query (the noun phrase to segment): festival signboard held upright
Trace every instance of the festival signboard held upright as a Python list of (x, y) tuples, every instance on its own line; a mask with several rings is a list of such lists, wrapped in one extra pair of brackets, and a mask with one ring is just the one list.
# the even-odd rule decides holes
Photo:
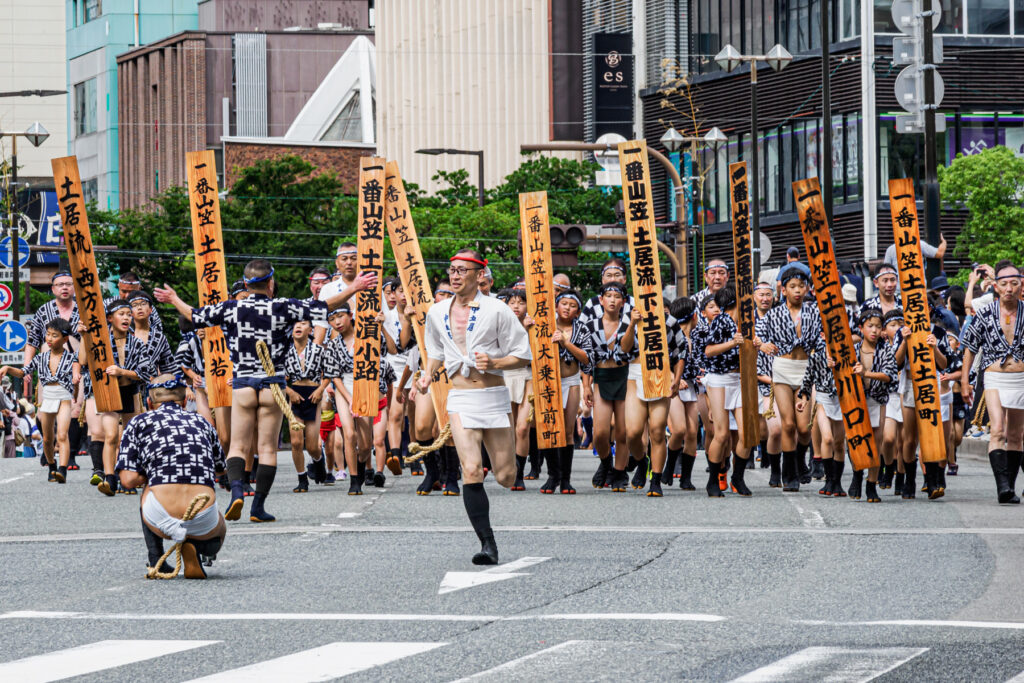
[(875, 442), (868, 412), (863, 381), (853, 370), (858, 361), (854, 349), (850, 324), (842, 295), (833, 246), (826, 217), (818, 178), (794, 181), (792, 187), (797, 207), (815, 294), (821, 317), (829, 354), (835, 364), (832, 369), (841, 409), (850, 459), (855, 470), (880, 466), (878, 446)]
[[(227, 299), (229, 290), (227, 279), (214, 151), (210, 150), (186, 152), (186, 171), (189, 195), (199, 306), (219, 304)], [(205, 363), (205, 383), (211, 409), (231, 406), (231, 382), (233, 369), (223, 330), (218, 326), (206, 327), (202, 344)]]
[[(402, 286), (410, 303), (416, 310), (412, 320), (414, 333), (420, 353), (420, 368), (427, 368), (426, 345), (424, 339), (426, 315), (433, 302), (433, 298), (420, 246), (397, 162), (388, 161), (385, 170), (385, 221)], [(431, 381), (430, 394), (440, 428), (447, 424), (448, 418), (446, 407), (450, 383), (442, 363)]]
[(114, 412), (123, 409), (116, 376), (107, 374), (106, 369), (114, 363), (110, 334), (105, 313), (79, 172), (76, 156), (51, 159), (51, 163), (59, 208), (64, 241), (66, 245), (80, 319), (86, 328), (81, 342), (87, 349), (88, 367), (95, 398), (97, 412)]
[(528, 330), (533, 358), (532, 367), (534, 413), (539, 448), (563, 448), (566, 444), (564, 418), (561, 401), (561, 382), (558, 346), (551, 338), (556, 326), (550, 234), (546, 191), (519, 193), (519, 205), (523, 250), (522, 258), (526, 280), (527, 314), (534, 322)]
[(385, 220), (384, 211), (385, 159), (376, 157), (361, 157), (358, 193), (357, 236), (357, 273), (372, 272), (378, 274), (376, 287), (357, 292), (354, 313), (355, 329), (352, 410), (355, 415), (374, 417), (378, 415), (379, 385), (381, 342), (381, 326), (377, 318), (381, 311), (381, 295), (383, 268)]
[(915, 196), (912, 179), (889, 179), (889, 195), (905, 324), (911, 331), (906, 345), (915, 401), (915, 410), (922, 462), (938, 462), (946, 459), (945, 441), (942, 428), (940, 398), (934, 353), (924, 340), (931, 334), (931, 326)]
[(733, 237), (733, 248), (735, 268), (735, 283), (739, 320), (738, 328), (745, 339), (739, 349), (744, 448), (752, 448), (759, 443), (760, 416), (757, 409), (759, 401), (756, 361), (758, 352), (753, 343), (755, 334), (754, 327), (753, 276), (751, 253), (749, 214), (749, 192), (746, 162), (737, 162), (729, 166)]
[(672, 371), (668, 354), (662, 286), (646, 142), (641, 139), (618, 143), (618, 149), (626, 214), (626, 224), (634, 303), (642, 315), (636, 332), (640, 353), (644, 395), (649, 398), (671, 396)]

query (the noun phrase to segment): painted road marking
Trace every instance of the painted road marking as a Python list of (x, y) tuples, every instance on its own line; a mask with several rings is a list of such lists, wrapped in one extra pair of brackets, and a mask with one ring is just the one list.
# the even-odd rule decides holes
[(85, 645), (21, 659), (0, 665), (0, 681), (17, 681), (21, 683), (45, 683), (110, 669), (133, 663), (222, 642), (214, 640), (105, 640)]
[(714, 622), (725, 621), (727, 617), (718, 615), (683, 613), (571, 613), (500, 615), (349, 613), (219, 613), (171, 614), (107, 613), (44, 611), (14, 611), (0, 614), (0, 620), (25, 619), (125, 621), (370, 621), (473, 622), (568, 620), (588, 621), (601, 620), (699, 622)]
[(464, 683), (469, 681), (490, 680), (501, 681), (514, 680), (507, 677), (512, 676), (519, 677), (525, 668), (536, 660), (543, 660), (544, 668), (547, 673), (567, 670), (556, 666), (547, 667), (550, 660), (557, 661), (558, 655), (566, 651), (576, 649), (587, 641), (571, 640), (555, 646), (515, 659), (492, 668), (458, 680), (453, 683)]
[(529, 575), (517, 571), (552, 559), (548, 557), (525, 557), (505, 564), (494, 566), (484, 570), (475, 572), (447, 572), (441, 583), (438, 594), (445, 594), (481, 585)]
[(35, 474), (32, 472), (28, 472), (21, 475), (0, 480), (0, 484), (4, 484), (9, 483), (20, 480), (27, 477), (33, 476)]
[(188, 683), (240, 683), (249, 681), (263, 683), (303, 683), (331, 680), (386, 664), (399, 659), (429, 651), (447, 644), (427, 642), (336, 642), (327, 645), (192, 680)]
[(929, 648), (902, 648), (898, 647), (861, 649), (834, 647), (809, 647), (735, 679), (734, 683), (768, 683), (778, 681), (828, 681), (832, 683), (865, 683), (895, 669), (910, 660), (926, 652)]

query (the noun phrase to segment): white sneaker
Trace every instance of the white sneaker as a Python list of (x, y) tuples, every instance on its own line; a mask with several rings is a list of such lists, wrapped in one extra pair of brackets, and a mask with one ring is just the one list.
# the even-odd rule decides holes
[(340, 470), (335, 473), (335, 477), (336, 481), (344, 481), (348, 479), (348, 475), (346, 471)]

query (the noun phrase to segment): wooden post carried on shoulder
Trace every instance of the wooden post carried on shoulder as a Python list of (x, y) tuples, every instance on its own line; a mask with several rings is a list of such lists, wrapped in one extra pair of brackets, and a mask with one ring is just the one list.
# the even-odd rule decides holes
[(374, 272), (378, 275), (376, 287), (358, 292), (353, 313), (355, 324), (352, 411), (356, 415), (374, 417), (378, 415), (381, 342), (381, 326), (377, 319), (381, 306), (385, 224), (384, 215), (385, 159), (376, 157), (360, 157), (360, 165), (357, 228), (357, 273)]
[[(215, 159), (213, 150), (186, 152), (186, 167), (199, 303), (200, 307), (221, 303), (227, 299), (229, 291), (225, 263)], [(205, 381), (210, 408), (231, 407), (231, 383), (233, 368), (223, 331), (219, 326), (206, 327), (202, 343), (205, 371)]]
[(850, 324), (842, 295), (833, 246), (825, 213), (818, 178), (812, 178), (792, 183), (815, 294), (830, 355), (835, 364), (832, 370), (841, 408), (850, 458), (855, 470), (880, 466), (879, 452), (870, 423), (863, 380), (852, 372), (858, 361), (854, 349)]
[(560, 448), (566, 446), (558, 345), (551, 340), (556, 324), (553, 284), (553, 272), (547, 199), (546, 192), (519, 193), (519, 206), (523, 251), (522, 258), (526, 279), (527, 313), (534, 321), (528, 332), (533, 357), (532, 368), (534, 413), (539, 448)]
[(642, 140), (619, 142), (618, 148), (626, 213), (626, 226), (634, 304), (641, 314), (641, 321), (637, 324), (636, 337), (639, 346), (644, 395), (649, 399), (660, 397), (665, 398), (671, 396), (672, 372), (668, 351), (660, 269), (646, 142)]
[(754, 346), (753, 340), (755, 335), (754, 322), (753, 281), (749, 217), (749, 192), (746, 161), (729, 165), (735, 272), (735, 286), (739, 319), (739, 330), (744, 339), (739, 351), (744, 449), (755, 447), (759, 442), (759, 427), (760, 423), (758, 381), (756, 364), (758, 351)]
[[(416, 311), (412, 320), (413, 330), (419, 350), (421, 371), (425, 372), (428, 364), (424, 334), (427, 312), (434, 302), (420, 246), (397, 162), (388, 161), (385, 170), (385, 215), (386, 225), (403, 288), (410, 303)], [(440, 429), (449, 422), (446, 407), (448, 393), (451, 387), (443, 363), (431, 381), (430, 394)]]
[(67, 248), (71, 274), (73, 279), (80, 320), (87, 327), (81, 342), (87, 350), (88, 371), (91, 377), (97, 412), (114, 412), (122, 410), (122, 406), (117, 378), (106, 373), (106, 369), (114, 363), (110, 334), (105, 313), (81, 183), (76, 156), (51, 159), (51, 163), (61, 217), (63, 236)]
[(911, 179), (889, 179), (889, 195), (905, 324), (912, 330), (907, 342), (907, 354), (915, 401), (915, 411), (922, 462), (938, 462), (946, 459), (945, 440), (943, 434), (939, 388), (933, 349), (924, 342), (931, 333), (931, 327), (923, 260), (920, 245), (919, 227), (913, 183)]

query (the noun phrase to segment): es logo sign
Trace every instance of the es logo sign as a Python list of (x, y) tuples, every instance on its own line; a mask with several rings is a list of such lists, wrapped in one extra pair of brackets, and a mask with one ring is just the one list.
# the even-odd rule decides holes
[(607, 83), (622, 83), (624, 80), (624, 75), (621, 70), (615, 71), (622, 63), (622, 57), (620, 53), (616, 51), (612, 51), (605, 56), (605, 63), (609, 69), (603, 73), (603, 80)]

